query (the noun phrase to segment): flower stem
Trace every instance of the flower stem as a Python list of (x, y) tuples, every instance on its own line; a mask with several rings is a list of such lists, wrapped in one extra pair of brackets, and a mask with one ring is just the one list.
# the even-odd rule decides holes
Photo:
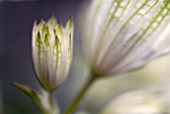
[(84, 86), (77, 95), (68, 107), (64, 113), (65, 114), (73, 114), (73, 113), (75, 110), (77, 106), (87, 91), (95, 80), (96, 78), (92, 76), (88, 79), (88, 80)]
[(56, 105), (54, 98), (54, 92), (52, 91), (48, 92), (47, 91), (47, 96), (45, 97), (44, 98), (46, 102), (43, 102), (45, 103), (41, 105), (43, 106), (42, 113), (45, 114), (59, 114), (59, 110), (57, 106)]

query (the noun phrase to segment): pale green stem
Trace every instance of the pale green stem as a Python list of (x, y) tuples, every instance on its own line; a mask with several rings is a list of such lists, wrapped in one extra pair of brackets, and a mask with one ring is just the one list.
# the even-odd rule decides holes
[(48, 104), (43, 104), (43, 108), (42, 106), (43, 109), (41, 109), (43, 114), (59, 114), (59, 110), (57, 106), (56, 105), (54, 97), (54, 93), (55, 92), (51, 91), (47, 93), (47, 95), (48, 93), (47, 98), (46, 102), (47, 101), (46, 103)]
[(65, 114), (73, 114), (73, 113), (75, 110), (77, 106), (87, 91), (95, 80), (96, 78), (93, 76), (91, 76), (88, 80), (84, 86), (77, 95), (68, 107), (64, 113)]

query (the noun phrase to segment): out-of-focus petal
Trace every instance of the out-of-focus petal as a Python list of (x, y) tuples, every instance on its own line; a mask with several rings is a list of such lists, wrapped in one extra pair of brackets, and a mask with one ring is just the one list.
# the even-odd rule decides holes
[(161, 101), (161, 96), (156, 92), (152, 91), (148, 91), (144, 90), (146, 91), (137, 91), (131, 92), (121, 95), (116, 98), (112, 100), (111, 101), (103, 110), (101, 114), (161, 114), (168, 113), (168, 106), (166, 102), (162, 100)]
[(101, 76), (106, 75), (117, 74), (137, 69), (143, 66), (147, 63), (156, 58), (169, 52), (170, 46), (168, 45), (169, 43), (163, 44), (167, 41), (169, 41), (168, 35), (169, 35), (168, 31), (170, 22), (170, 2), (163, 0), (106, 0), (108, 1), (102, 0), (93, 0), (93, 1), (87, 13), (85, 24), (83, 38), (84, 50), (87, 58), (92, 68), (96, 74)]

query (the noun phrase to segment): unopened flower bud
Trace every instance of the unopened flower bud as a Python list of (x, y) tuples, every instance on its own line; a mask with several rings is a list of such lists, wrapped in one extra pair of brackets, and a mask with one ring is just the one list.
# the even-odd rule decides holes
[(44, 89), (49, 90), (49, 91), (54, 90), (60, 86), (65, 80), (67, 76), (72, 58), (72, 49), (73, 29), (73, 24), (72, 19), (69, 19), (66, 25), (66, 27), (63, 27), (61, 23), (56, 23), (55, 17), (51, 17), (46, 24), (42, 19), (38, 25), (35, 21), (32, 34), (32, 49), (33, 59), (35, 70), (37, 77), (38, 80)]

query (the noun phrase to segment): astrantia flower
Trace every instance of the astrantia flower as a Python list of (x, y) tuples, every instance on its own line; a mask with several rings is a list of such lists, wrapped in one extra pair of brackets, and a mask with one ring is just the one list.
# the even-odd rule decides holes
[(161, 96), (156, 93), (153, 91), (148, 91), (144, 90), (146, 91), (137, 91), (131, 92), (121, 95), (116, 98), (112, 100), (111, 101), (104, 109), (101, 114), (168, 114), (168, 104), (164, 101), (162, 100)]
[(53, 17), (52, 16), (46, 24), (42, 19), (38, 25), (35, 23), (33, 28), (32, 41), (32, 51), (34, 64), (37, 77), (42, 86), (47, 90), (53, 90), (60, 86), (67, 77), (67, 74), (70, 66), (72, 51), (72, 47), (73, 27), (73, 23), (71, 18), (67, 23), (65, 28), (59, 22), (57, 25), (55, 18)]
[(170, 0), (93, 0), (93, 1), (87, 13), (85, 21), (84, 33), (83, 38), (84, 36), (84, 45), (85, 53), (93, 71), (97, 76), (104, 76), (108, 75), (117, 74), (133, 70), (143, 66), (150, 61), (160, 56), (169, 52), (170, 46)]

